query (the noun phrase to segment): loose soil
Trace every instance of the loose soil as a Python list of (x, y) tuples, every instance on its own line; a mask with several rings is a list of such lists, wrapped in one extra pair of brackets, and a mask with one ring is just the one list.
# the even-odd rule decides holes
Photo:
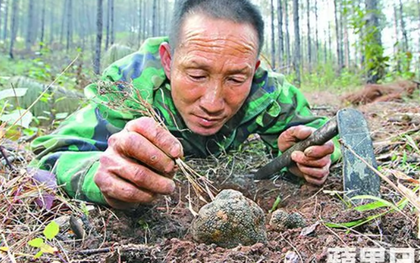
[[(83, 219), (81, 225), (88, 234), (83, 240), (77, 239), (74, 232), (64, 224), (54, 244), (60, 250), (53, 256), (44, 253), (40, 262), (52, 262), (53, 258), (59, 262), (327, 262), (328, 248), (341, 247), (354, 247), (358, 249), (366, 247), (382, 247), (388, 250), (392, 247), (419, 248), (420, 244), (417, 234), (416, 216), (412, 207), (408, 205), (400, 212), (390, 212), (361, 226), (350, 228), (332, 228), (328, 223), (343, 223), (355, 221), (387, 210), (383, 208), (368, 212), (357, 212), (342, 199), (342, 168), (339, 162), (332, 169), (331, 175), (322, 187), (316, 187), (288, 177), (270, 180), (254, 182), (250, 174), (269, 160), (258, 137), (252, 137), (239, 151), (216, 158), (188, 160), (188, 164), (201, 174), (208, 177), (217, 189), (233, 189), (241, 191), (244, 195), (253, 200), (266, 212), (268, 243), (224, 249), (213, 244), (199, 244), (192, 239), (189, 229), (194, 214), (205, 202), (199, 199), (181, 173), (176, 178), (178, 188), (172, 195), (162, 197), (151, 206), (143, 206), (134, 211), (117, 211), (89, 203), (83, 210), (89, 210), (88, 216), (83, 216), (77, 210), (64, 207), (55, 215), (47, 218), (65, 217), (70, 215)], [(399, 171), (415, 179), (420, 178), (419, 167), (420, 157), (419, 152), (412, 143), (419, 145), (420, 138), (419, 103), (409, 102), (400, 103), (392, 102), (380, 102), (357, 107), (367, 118), (374, 141), (375, 152), (383, 172), (388, 175), (393, 171)], [(281, 208), (289, 212), (299, 212), (313, 229), (290, 229), (280, 232), (274, 230), (268, 223), (272, 208)], [(339, 108), (345, 107), (336, 96), (329, 92), (306, 93), (316, 115), (333, 116)], [(383, 199), (397, 203), (402, 197), (386, 183), (382, 181), (381, 192)], [(9, 262), (10, 257), (3, 253), (0, 257), (0, 262)], [(297, 260), (285, 261), (286, 255), (294, 255)], [(18, 257), (18, 262), (28, 262), (30, 257)], [(80, 202), (70, 201), (73, 206), (80, 207)]]

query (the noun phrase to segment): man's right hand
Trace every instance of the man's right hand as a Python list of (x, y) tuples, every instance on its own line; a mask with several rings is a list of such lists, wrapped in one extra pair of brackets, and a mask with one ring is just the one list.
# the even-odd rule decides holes
[(94, 177), (94, 181), (98, 186), (110, 206), (119, 209), (135, 208), (142, 203), (149, 203), (155, 198), (157, 194), (169, 194), (175, 189), (175, 185), (172, 179), (176, 170), (174, 159), (183, 156), (182, 145), (170, 132), (166, 130), (152, 118), (147, 117), (143, 117), (128, 122), (122, 131), (114, 134), (108, 139), (108, 148), (102, 155), (100, 159), (100, 165), (98, 170)]

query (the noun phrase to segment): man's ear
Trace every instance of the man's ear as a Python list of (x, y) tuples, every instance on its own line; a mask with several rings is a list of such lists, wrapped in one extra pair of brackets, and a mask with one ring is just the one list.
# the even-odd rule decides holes
[(169, 43), (165, 42), (161, 44), (159, 48), (159, 52), (162, 66), (168, 79), (170, 80), (171, 64), (171, 49)]
[(257, 70), (260, 65), (260, 62), (262, 61), (258, 60), (255, 66), (255, 72)]

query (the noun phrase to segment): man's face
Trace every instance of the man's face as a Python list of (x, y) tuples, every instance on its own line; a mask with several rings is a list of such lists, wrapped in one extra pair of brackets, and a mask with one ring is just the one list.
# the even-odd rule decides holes
[[(234, 23), (230, 21), (213, 19), (200, 14), (193, 14), (186, 18), (182, 27), (179, 44), (171, 58), (168, 52), (166, 57), (162, 55), (165, 50), (161, 47), (161, 57), (166, 73), (171, 83), (171, 91), (174, 103), (188, 128), (197, 134), (208, 136), (217, 133), (229, 119), (236, 114), (249, 94), (254, 73), (259, 64), (258, 55), (258, 41), (257, 34), (251, 25)], [(169, 52), (168, 45), (165, 51)]]

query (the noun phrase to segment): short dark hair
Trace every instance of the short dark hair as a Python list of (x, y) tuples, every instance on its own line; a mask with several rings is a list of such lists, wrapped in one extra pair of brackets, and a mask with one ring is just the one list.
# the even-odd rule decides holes
[(178, 47), (181, 28), (185, 19), (189, 14), (196, 13), (200, 13), (216, 19), (222, 19), (238, 23), (243, 23), (250, 24), (256, 31), (258, 38), (258, 54), (260, 53), (263, 45), (264, 37), (264, 23), (260, 12), (258, 8), (248, 0), (181, 0), (175, 7), (171, 25), (171, 29), (169, 37), (169, 42), (171, 46), (172, 54), (177, 47)]

